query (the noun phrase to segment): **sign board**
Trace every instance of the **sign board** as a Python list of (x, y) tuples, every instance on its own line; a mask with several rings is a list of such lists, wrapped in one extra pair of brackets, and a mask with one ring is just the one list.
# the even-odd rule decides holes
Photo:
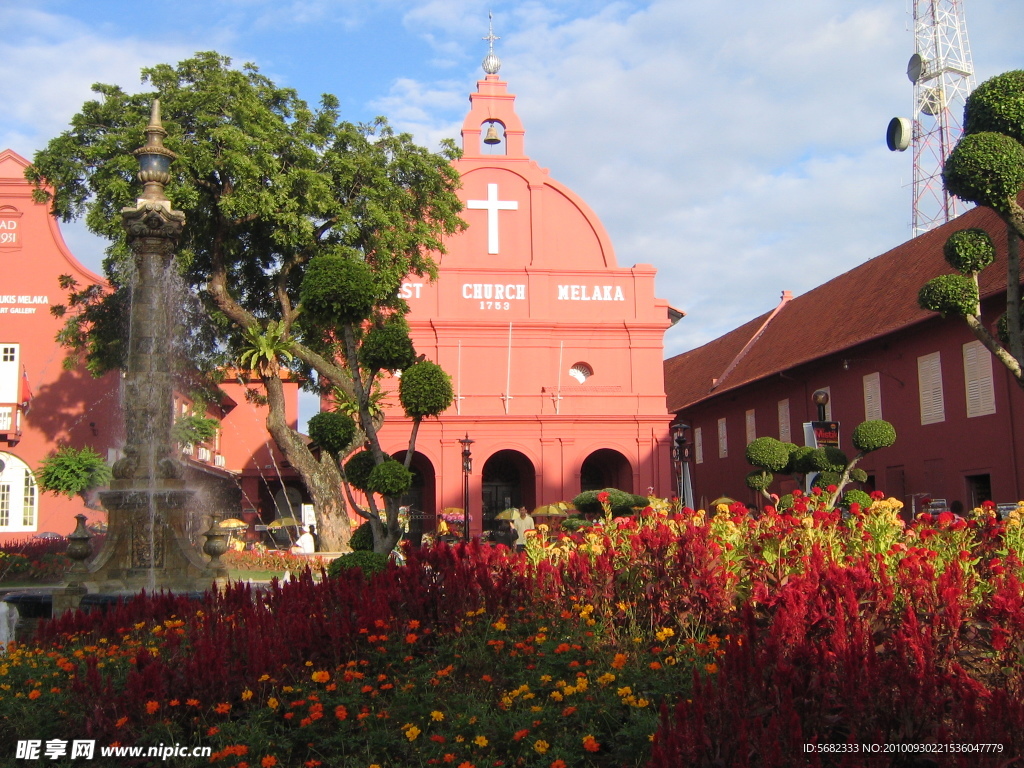
[(805, 440), (805, 445), (816, 448), (825, 447), (840, 447), (840, 423), (835, 421), (815, 421), (803, 424)]

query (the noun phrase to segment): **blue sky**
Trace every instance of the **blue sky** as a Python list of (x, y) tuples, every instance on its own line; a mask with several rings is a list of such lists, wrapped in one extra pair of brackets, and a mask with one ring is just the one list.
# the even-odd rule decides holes
[[(908, 0), (734, 0), (659, 0), (510, 2), (499, 0), (188, 0), (158, 4), (115, 0), (37, 0), (0, 3), (0, 144), (28, 157), (66, 127), (97, 81), (139, 90), (140, 67), (183, 59), (198, 50), (216, 50), (240, 63), (252, 61), (276, 83), (293, 87), (309, 102), (330, 91), (340, 98), (345, 118), (360, 121), (381, 114), (428, 146), (457, 135), (486, 50), (487, 13), (493, 10), (497, 53), (526, 129), (527, 153), (591, 204), (608, 229), (620, 264), (652, 263), (658, 268), (657, 293), (688, 315), (666, 334), (666, 355), (691, 349), (776, 306), (783, 289), (798, 295), (911, 237), (911, 153), (890, 154), (883, 139), (890, 117), (910, 114), (913, 92), (904, 70), (914, 47)], [(962, 0), (978, 83), (1007, 69), (1024, 68), (1019, 41), (1024, 5), (1016, 0)], [(79, 259), (96, 269), (102, 248), (76, 227), (65, 227), (65, 235)]]

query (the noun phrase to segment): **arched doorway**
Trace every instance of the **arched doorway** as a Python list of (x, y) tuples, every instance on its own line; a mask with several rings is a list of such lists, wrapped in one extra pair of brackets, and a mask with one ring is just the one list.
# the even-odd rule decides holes
[(493, 454), (484, 465), (482, 473), (482, 492), (483, 530), (493, 530), (498, 527), (493, 518), (503, 510), (512, 507), (526, 506), (530, 510), (536, 505), (536, 475), (532, 462), (523, 454), (515, 450), (507, 449)]
[(606, 488), (614, 488), (633, 494), (633, 471), (628, 459), (616, 450), (606, 448), (595, 451), (588, 455), (581, 465), (580, 480), (581, 491), (600, 490)]
[[(411, 488), (400, 498), (400, 505), (408, 508), (408, 538), (417, 547), (421, 542), (423, 533), (434, 528), (436, 517), (436, 495), (435, 472), (432, 462), (422, 453), (414, 452), (410, 466), (413, 476)], [(404, 463), (406, 451), (401, 451), (393, 455), (394, 459)]]
[(0, 451), (0, 533), (35, 531), (37, 524), (38, 502), (38, 489), (34, 475), (28, 465), (18, 457), (10, 453)]

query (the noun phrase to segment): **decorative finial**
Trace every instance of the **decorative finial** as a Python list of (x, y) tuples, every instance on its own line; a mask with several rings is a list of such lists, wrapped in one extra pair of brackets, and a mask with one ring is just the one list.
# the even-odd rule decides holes
[(481, 39), (489, 42), (489, 50), (487, 55), (483, 60), (482, 67), (486, 74), (490, 75), (497, 74), (501, 66), (501, 61), (494, 52), (494, 41), (502, 38), (493, 35), (493, 14), (489, 11), (489, 35)]
[(165, 201), (164, 186), (170, 179), (169, 167), (176, 154), (163, 146), (163, 138), (168, 134), (162, 126), (159, 99), (154, 99), (151, 110), (150, 122), (146, 129), (146, 144), (132, 153), (138, 157), (140, 169), (139, 178), (145, 185), (142, 199)]

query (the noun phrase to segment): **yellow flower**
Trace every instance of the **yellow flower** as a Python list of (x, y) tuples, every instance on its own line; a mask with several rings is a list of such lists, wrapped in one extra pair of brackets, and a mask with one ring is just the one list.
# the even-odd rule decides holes
[(253, 697), (254, 693), (250, 689), (246, 689), (242, 692), (241, 697), (243, 701), (248, 701)]
[(632, 690), (630, 686), (627, 686), (617, 689), (617, 696), (624, 697), (632, 694)]
[(414, 725), (410, 725), (404, 732), (405, 737), (411, 742), (415, 740), (422, 731)]
[(267, 706), (272, 709), (276, 710), (279, 705), (279, 701), (274, 697), (270, 697), (267, 701)]
[(655, 634), (656, 639), (660, 642), (664, 642), (675, 635), (675, 631), (671, 628), (668, 627), (658, 630)]
[(488, 746), (488, 740), (484, 735), (479, 735), (474, 739), (474, 743), (478, 746), (482, 748)]
[(431, 716), (432, 720), (439, 722), (444, 720), (445, 716), (443, 712), (435, 710), (431, 712)]
[(493, 628), (499, 631), (503, 631), (507, 628), (507, 624), (505, 623), (504, 619), (500, 619), (492, 624)]
[(311, 678), (313, 682), (320, 683), (324, 683), (330, 681), (330, 673), (324, 670), (319, 670), (312, 673)]
[(550, 747), (549, 743), (543, 740), (537, 740), (533, 746), (535, 751), (539, 754), (543, 755), (548, 751)]

